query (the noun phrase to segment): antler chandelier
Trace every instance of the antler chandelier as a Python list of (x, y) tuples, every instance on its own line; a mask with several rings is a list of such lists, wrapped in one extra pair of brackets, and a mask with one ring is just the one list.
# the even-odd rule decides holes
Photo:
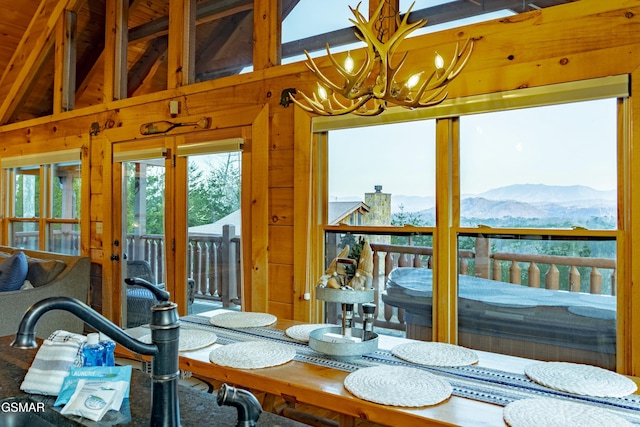
[(291, 100), (306, 111), (326, 116), (335, 116), (351, 113), (362, 116), (374, 116), (383, 112), (390, 104), (397, 105), (411, 109), (436, 105), (444, 100), (448, 94), (445, 90), (449, 82), (459, 74), (470, 58), (475, 43), (469, 38), (461, 48), (458, 42), (449, 65), (445, 67), (445, 61), (437, 52), (434, 61), (434, 71), (428, 74), (424, 71), (411, 74), (403, 80), (399, 77), (399, 73), (408, 56), (408, 51), (404, 54), (396, 66), (392, 66), (392, 59), (396, 50), (400, 44), (411, 32), (424, 26), (428, 20), (422, 19), (411, 24), (407, 22), (413, 4), (402, 19), (396, 14), (397, 30), (386, 42), (375, 36), (376, 31), (375, 26), (380, 19), (380, 15), (385, 2), (381, 2), (369, 22), (359, 11), (360, 4), (354, 9), (349, 7), (355, 18), (348, 20), (357, 27), (356, 37), (366, 44), (364, 61), (356, 71), (353, 58), (348, 52), (343, 64), (339, 63), (326, 45), (328, 58), (344, 81), (340, 84), (336, 84), (324, 75), (306, 50), (307, 66), (319, 80), (317, 92), (312, 98), (298, 91), (303, 100), (297, 100), (290, 94)]

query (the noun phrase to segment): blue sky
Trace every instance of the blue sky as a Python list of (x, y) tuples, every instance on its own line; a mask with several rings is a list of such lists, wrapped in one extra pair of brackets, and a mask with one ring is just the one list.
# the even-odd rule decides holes
[[(478, 194), (493, 188), (514, 184), (583, 185), (599, 190), (611, 190), (616, 188), (616, 101), (603, 100), (466, 116), (461, 119), (461, 193), (466, 194)], [(330, 152), (329, 195), (336, 197), (360, 196), (373, 190), (374, 185), (382, 185), (385, 192), (398, 195), (433, 196), (435, 188), (435, 123), (431, 120), (427, 121), (333, 131), (329, 133)]]
[[(600, 190), (616, 189), (616, 109), (614, 99), (584, 103), (467, 116), (461, 119), (461, 193), (466, 194), (478, 194), (493, 188), (513, 184), (584, 185)], [(373, 185), (382, 185), (386, 193), (432, 197), (435, 189), (434, 125), (432, 121), (336, 131), (330, 133), (331, 146), (336, 147), (329, 176), (330, 195), (337, 197), (361, 196), (373, 190)], [(359, 2), (351, 0), (302, 0), (282, 24), (282, 42), (286, 42), (350, 26), (349, 19), (354, 17), (347, 6), (356, 7)], [(454, 25), (462, 25), (512, 14), (513, 12), (503, 11), (459, 21)], [(417, 0), (413, 10), (417, 10), (449, 1)], [(416, 31), (429, 32), (438, 31), (453, 25), (443, 24)], [(400, 11), (406, 12), (413, 0), (400, 0)], [(366, 15), (368, 8), (368, 1), (363, 1), (359, 10)], [(338, 52), (347, 48), (330, 47), (332, 52)], [(311, 56), (325, 55), (324, 50)], [(292, 60), (305, 60), (303, 55)]]

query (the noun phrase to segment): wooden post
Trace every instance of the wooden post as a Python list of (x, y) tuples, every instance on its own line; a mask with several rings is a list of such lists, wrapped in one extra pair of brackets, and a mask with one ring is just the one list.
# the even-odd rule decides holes
[(549, 269), (545, 275), (545, 288), (548, 289), (559, 290), (559, 271), (555, 264), (550, 264)]
[(254, 70), (262, 70), (280, 64), (281, 60), (281, 44), (280, 40), (282, 19), (281, 6), (281, 0), (254, 0), (253, 32), (254, 36), (253, 55), (253, 60)]
[(494, 258), (492, 262), (493, 268), (493, 272), (492, 279), (498, 281), (502, 281), (502, 273), (501, 264), (499, 260), (495, 259)]
[(237, 295), (232, 295), (232, 289), (234, 289), (235, 279), (234, 281), (235, 270), (231, 264), (233, 257), (231, 253), (231, 240), (235, 235), (235, 226), (226, 224), (223, 228), (222, 240), (219, 251), (220, 257), (221, 273), (221, 290), (223, 306), (228, 308), (231, 304), (231, 301), (237, 297)]
[(535, 262), (531, 262), (529, 267), (528, 270), (528, 286), (530, 287), (539, 288), (540, 286), (540, 270), (536, 263)]
[(75, 12), (66, 10), (57, 23), (55, 45), (54, 82), (54, 93), (53, 112), (54, 114), (74, 109), (75, 101), (76, 71), (76, 27), (77, 17)]
[(510, 283), (515, 284), (521, 284), (521, 270), (517, 262), (512, 260), (510, 268)]
[(569, 291), (574, 292), (580, 292), (580, 273), (575, 265), (570, 267), (569, 277), (569, 281), (568, 288), (569, 286)]
[[(478, 277), (488, 279), (490, 278), (490, 269), (489, 246), (489, 239), (483, 236), (479, 236), (476, 238), (475, 257), (475, 276)], [(494, 263), (494, 280), (499, 280), (500, 280), (499, 275), (497, 279), (496, 278), (495, 267)]]
[(126, 8), (123, 0), (106, 0), (106, 6), (104, 72), (104, 102), (108, 102), (126, 98), (127, 92), (127, 66), (128, 24), (128, 5)]
[(602, 275), (597, 267), (592, 267), (590, 275), (590, 294), (602, 294)]
[(194, 83), (195, 79), (195, 15), (196, 9), (195, 0), (169, 0), (169, 32), (167, 64), (168, 69), (167, 84), (168, 89), (176, 88)]

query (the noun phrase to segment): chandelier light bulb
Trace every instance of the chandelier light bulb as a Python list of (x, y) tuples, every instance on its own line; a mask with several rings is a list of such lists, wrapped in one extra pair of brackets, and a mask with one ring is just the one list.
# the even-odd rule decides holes
[(346, 58), (345, 57), (344, 67), (346, 71), (350, 74), (351, 74), (354, 68), (354, 62), (351, 56), (349, 51)]
[(409, 89), (411, 89), (415, 87), (418, 83), (420, 79), (422, 73), (416, 73), (409, 77), (409, 78), (406, 83), (406, 87)]
[(319, 98), (323, 101), (326, 101), (328, 97), (327, 91), (326, 90), (322, 85), (318, 83), (318, 94)]
[(444, 60), (440, 54), (436, 52), (436, 55), (434, 61), (436, 69), (441, 70), (444, 68), (444, 64), (445, 64)]

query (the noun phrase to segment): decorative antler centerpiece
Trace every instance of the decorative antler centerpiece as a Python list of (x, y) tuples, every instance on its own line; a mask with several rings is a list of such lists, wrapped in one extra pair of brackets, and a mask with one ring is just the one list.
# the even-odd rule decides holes
[(428, 20), (424, 19), (409, 24), (407, 20), (413, 5), (409, 9), (402, 20), (396, 15), (397, 30), (386, 42), (377, 37), (375, 25), (379, 21), (384, 2), (381, 2), (369, 22), (359, 11), (360, 4), (354, 9), (350, 8), (356, 20), (350, 19), (357, 29), (356, 37), (366, 44), (364, 60), (356, 72), (354, 60), (348, 52), (342, 66), (331, 53), (327, 44), (326, 49), (330, 61), (344, 80), (342, 84), (336, 84), (324, 75), (306, 50), (307, 66), (319, 80), (317, 93), (312, 98), (298, 91), (303, 100), (298, 100), (290, 94), (291, 100), (306, 111), (326, 116), (333, 116), (351, 113), (363, 116), (373, 116), (382, 113), (390, 103), (408, 108), (428, 107), (442, 102), (448, 94), (445, 90), (449, 82), (459, 74), (470, 58), (475, 43), (469, 38), (462, 47), (457, 43), (453, 56), (449, 65), (445, 67), (445, 61), (437, 52), (434, 61), (435, 69), (423, 80), (424, 71), (412, 74), (403, 80), (399, 77), (399, 72), (407, 59), (408, 51), (404, 54), (395, 67), (391, 63), (395, 52), (402, 41), (413, 31), (424, 26)]

